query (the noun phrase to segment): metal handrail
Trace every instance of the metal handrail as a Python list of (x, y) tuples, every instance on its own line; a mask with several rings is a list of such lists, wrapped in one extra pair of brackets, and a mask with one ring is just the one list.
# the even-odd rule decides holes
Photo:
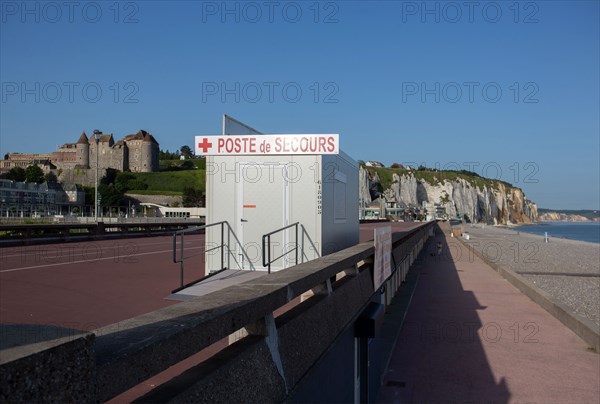
[[(223, 221), (180, 230), (173, 233), (173, 263), (180, 263), (180, 283), (182, 288), (184, 285), (184, 261), (189, 258), (203, 254), (221, 248), (221, 269), (225, 269), (225, 248), (227, 248), (227, 252), (228, 264), (229, 262), (229, 257), (233, 255), (235, 262), (239, 268), (243, 268), (232, 253), (230, 246), (230, 239), (232, 234), (235, 241), (240, 247), (242, 253), (246, 258), (250, 264), (250, 270), (255, 270), (250, 259), (239, 240), (233, 231), (230, 225), (227, 221)], [(194, 232), (214, 226), (220, 226), (221, 230), (221, 244), (199, 253), (184, 256), (184, 237), (185, 233)], [(177, 236), (180, 235), (180, 253), (178, 258), (177, 256)], [(228, 233), (227, 242), (225, 244), (225, 226), (227, 226)]]
[[(271, 271), (271, 264), (281, 258), (293, 251), (295, 251), (295, 259), (296, 265), (298, 262), (298, 229), (299, 221), (289, 225), (273, 231), (262, 236), (262, 261), (263, 267), (267, 267), (269, 275)], [(271, 256), (270, 245), (271, 235), (282, 231), (292, 227), (295, 227), (296, 245), (294, 248), (284, 253), (278, 257), (271, 260)], [(265, 249), (267, 256), (268, 260), (265, 262)], [(265, 241), (267, 241), (267, 245), (265, 247)]]
[(230, 257), (229, 256), (233, 256), (235, 261), (239, 268), (243, 269), (243, 265), (242, 267), (239, 262), (235, 259), (235, 254), (234, 256), (231, 252), (230, 246), (229, 248), (230, 242), (229, 237), (232, 235), (236, 242), (240, 247), (240, 249), (244, 257), (247, 259), (250, 266), (250, 270), (254, 272), (255, 268), (250, 258), (246, 252), (242, 244), (235, 234), (232, 229), (228, 222), (224, 222), (227, 224), (229, 230), (228, 235), (228, 242), (226, 246), (227, 246), (228, 251), (228, 258)]
[(305, 228), (301, 223), (300, 226), (302, 230), (302, 236), (301, 240), (302, 240), (301, 246), (302, 246), (301, 250), (302, 254), (302, 262), (304, 262), (304, 257), (308, 258), (305, 253), (304, 242), (304, 237), (306, 237), (310, 243), (317, 257), (320, 257), (320, 254), (318, 250), (313, 241), (308, 234), (308, 233)]

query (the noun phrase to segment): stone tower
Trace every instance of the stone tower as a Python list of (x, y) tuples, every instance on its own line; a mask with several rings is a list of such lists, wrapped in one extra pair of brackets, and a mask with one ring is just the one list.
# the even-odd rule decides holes
[(146, 132), (142, 144), (142, 163), (141, 172), (149, 172), (158, 171), (158, 144), (151, 134)]
[(85, 168), (89, 168), (89, 140), (85, 132), (83, 132), (80, 137), (76, 143), (76, 165)]
[(151, 134), (144, 130), (141, 130), (134, 134), (127, 135), (124, 139), (128, 149), (128, 163), (129, 169), (133, 172), (154, 172), (159, 170), (158, 153), (159, 155), (159, 145)]

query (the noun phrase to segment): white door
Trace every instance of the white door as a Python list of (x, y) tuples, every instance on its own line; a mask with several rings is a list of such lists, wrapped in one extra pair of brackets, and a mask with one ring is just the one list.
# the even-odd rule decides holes
[[(262, 236), (273, 231), (288, 225), (289, 211), (289, 183), (285, 178), (285, 164), (248, 163), (244, 163), (239, 166), (240, 173), (238, 191), (238, 234), (246, 254), (238, 252), (238, 260), (243, 262), (244, 269), (266, 270), (262, 264)], [(291, 254), (285, 255), (289, 238), (289, 229), (272, 235), (270, 239), (270, 246), (271, 260), (283, 255), (283, 257), (272, 263), (271, 270), (277, 270), (287, 267)]]

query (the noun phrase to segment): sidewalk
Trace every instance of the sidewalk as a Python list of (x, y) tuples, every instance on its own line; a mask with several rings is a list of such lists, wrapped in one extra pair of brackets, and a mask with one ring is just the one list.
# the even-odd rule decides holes
[[(414, 293), (379, 393), (379, 402), (475, 402), (598, 403), (600, 399), (600, 355), (589, 350), (585, 343), (557, 320), (523, 294), (455, 239), (439, 235), (430, 240), (423, 262), (413, 268), (418, 277)], [(442, 256), (430, 256), (439, 240), (443, 245)]]

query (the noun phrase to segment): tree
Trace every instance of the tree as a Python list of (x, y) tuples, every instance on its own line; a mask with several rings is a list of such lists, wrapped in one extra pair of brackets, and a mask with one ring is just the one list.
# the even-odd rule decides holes
[(390, 167), (393, 168), (403, 169), (404, 167), (403, 168), (402, 164), (394, 162)]
[(119, 206), (123, 205), (124, 193), (119, 190), (113, 184), (107, 185), (102, 183), (98, 188), (98, 192), (101, 200), (100, 205), (103, 207), (110, 207)]
[(52, 172), (48, 172), (44, 177), (44, 182), (52, 183), (56, 183), (58, 180), (56, 175)]
[(119, 173), (119, 171), (115, 169), (111, 168), (107, 168), (106, 170), (106, 174), (101, 178), (100, 183), (104, 185), (109, 185), (114, 183)]
[(25, 181), (29, 183), (35, 183), (40, 184), (44, 182), (45, 182), (44, 174), (42, 169), (39, 166), (35, 165), (30, 165), (32, 166), (28, 166), (25, 170)]
[(89, 205), (93, 206), (94, 204), (95, 192), (95, 188), (90, 186), (82, 186), (83, 189), (85, 193), (85, 205)]
[(116, 176), (114, 181), (114, 185), (118, 190), (122, 192), (126, 192), (130, 189), (132, 189), (129, 185), (129, 181), (135, 180), (135, 176), (133, 173), (129, 172), (119, 172)]
[(195, 167), (194, 162), (190, 161), (191, 160), (186, 160), (181, 164), (180, 168), (185, 169), (194, 169)]
[(190, 159), (193, 158), (194, 154), (192, 150), (189, 145), (185, 145), (180, 148), (180, 150), (182, 155), (185, 156), (186, 159)]
[(191, 187), (185, 187), (183, 191), (182, 202), (184, 207), (203, 207), (205, 202), (205, 193), (198, 189)]
[(24, 182), (26, 179), (26, 174), (24, 169), (20, 167), (16, 166), (16, 167), (11, 168), (7, 174), (7, 179), (20, 182)]
[(167, 149), (168, 150), (160, 150), (159, 153), (159, 160), (179, 160), (180, 153), (179, 151), (171, 152)]
[(123, 193), (127, 192), (131, 190), (145, 190), (148, 188), (148, 184), (144, 180), (136, 178), (135, 174), (128, 172), (119, 172), (116, 176), (114, 183), (115, 188), (119, 191)]

